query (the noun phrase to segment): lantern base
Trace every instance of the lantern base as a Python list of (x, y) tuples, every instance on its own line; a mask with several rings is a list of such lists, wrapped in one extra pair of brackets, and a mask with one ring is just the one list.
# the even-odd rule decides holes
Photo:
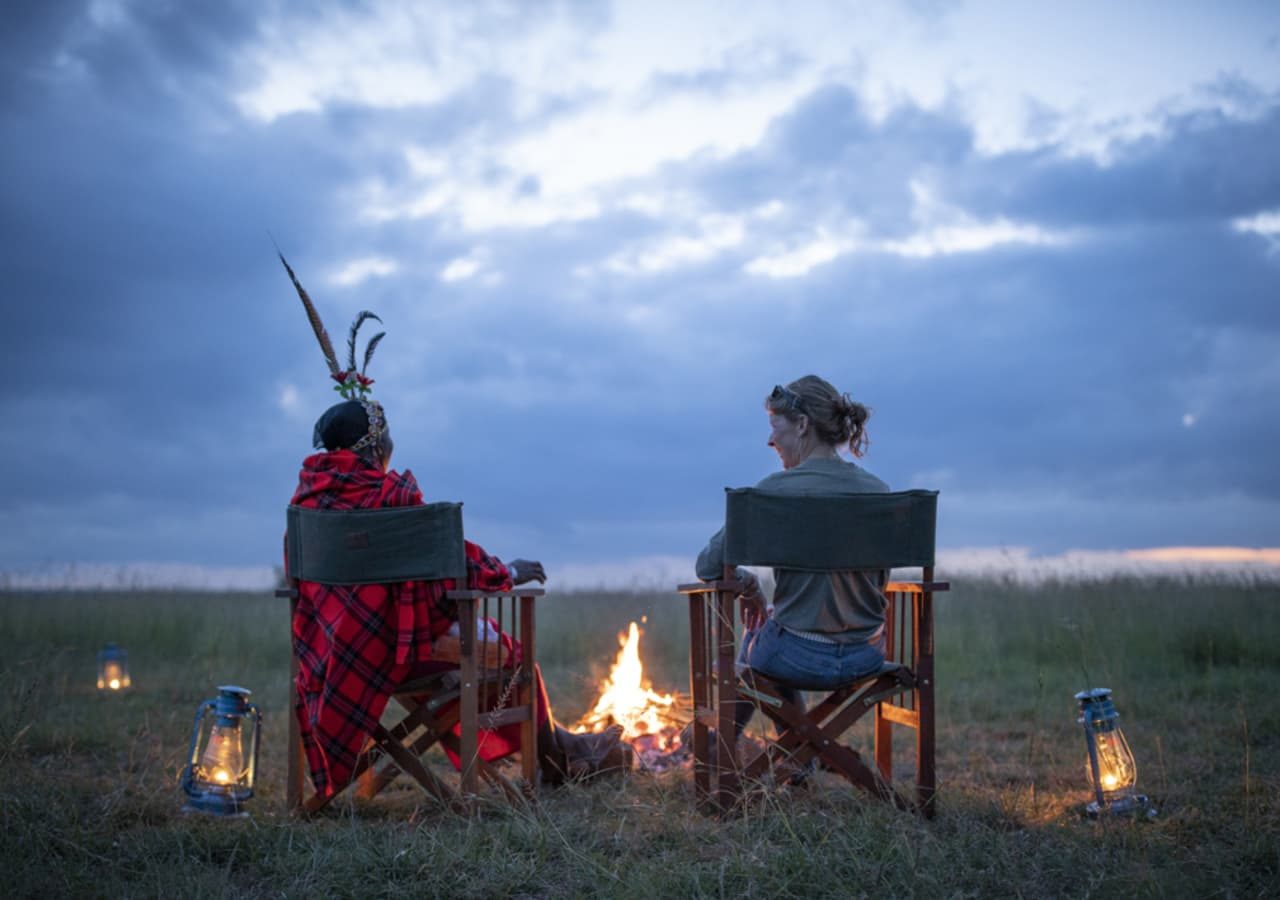
[(1157, 811), (1147, 796), (1138, 794), (1117, 797), (1100, 803), (1096, 801), (1091, 802), (1085, 807), (1084, 814), (1091, 819), (1115, 817), (1144, 818), (1153, 818), (1157, 815)]
[(188, 792), (187, 803), (183, 806), (182, 811), (187, 813), (196, 812), (214, 816), (229, 818), (249, 818), (249, 813), (245, 808), (248, 798), (238, 798), (225, 793), (212, 791), (202, 792)]

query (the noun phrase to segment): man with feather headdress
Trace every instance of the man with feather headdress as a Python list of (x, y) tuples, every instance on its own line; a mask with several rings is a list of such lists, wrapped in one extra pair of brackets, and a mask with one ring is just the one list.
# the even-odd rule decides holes
[[(452, 580), (343, 586), (302, 581), (291, 630), (299, 666), (295, 703), (304, 749), (317, 795), (327, 796), (347, 785), (366, 738), (377, 724), (394, 688), (414, 676), (415, 671), (435, 663), (433, 649), (444, 635), (457, 632), (457, 614), (444, 595), (456, 586)], [(308, 508), (349, 510), (422, 505), (424, 497), (411, 471), (397, 472), (389, 467), (394, 446), (383, 407), (369, 396), (374, 381), (366, 375), (368, 364), (384, 332), (369, 340), (360, 369), (356, 368), (356, 342), (360, 326), (368, 320), (382, 321), (370, 312), (360, 312), (350, 331), (347, 368), (340, 368), (327, 333), (307, 293), (281, 255), (314, 330), (342, 401), (325, 411), (315, 425), (312, 443), (318, 452), (304, 459), (291, 504)], [(537, 676), (540, 763), (544, 780), (557, 783), (568, 773), (629, 766), (630, 756), (617, 731), (577, 736), (555, 724), (539, 672)], [(519, 559), (504, 563), (468, 540), (465, 544), (468, 574), (466, 588), (493, 592), (510, 590), (514, 585), (547, 578), (541, 562)], [(488, 761), (519, 750), (518, 724), (485, 734), (480, 753)]]

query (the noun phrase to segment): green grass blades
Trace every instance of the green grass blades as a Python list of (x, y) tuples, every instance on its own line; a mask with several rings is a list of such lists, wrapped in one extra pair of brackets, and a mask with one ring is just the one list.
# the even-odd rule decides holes
[[(410, 785), (397, 785), (373, 801), (344, 801), (316, 821), (292, 822), (283, 815), (289, 648), (287, 602), (256, 594), (0, 593), (0, 857), (7, 896), (202, 897), (705, 897), (1268, 896), (1280, 882), (1280, 591), (1264, 582), (1115, 578), (1089, 582), (959, 581), (936, 601), (940, 809), (932, 824), (872, 803), (823, 773), (806, 788), (759, 795), (737, 816), (721, 821), (696, 814), (687, 771), (634, 775), (544, 792), (535, 806), (516, 810), (494, 802), (469, 817), (447, 812)], [(654, 689), (688, 696), (687, 603), (676, 593), (551, 592), (539, 608), (539, 652), (559, 718), (572, 721), (589, 708), (618, 651), (617, 634), (643, 618), (641, 652)], [(229, 822), (184, 814), (178, 781), (197, 704), (226, 682), (251, 688), (264, 713), (263, 748), (251, 819)], [(1138, 765), (1139, 787), (1160, 809), (1152, 822), (1088, 821), (1078, 814), (1089, 798), (1084, 739), (1075, 719), (1075, 691), (1109, 686)], [(102, 697), (95, 687), (96, 654), (110, 640), (128, 650), (133, 689)]]

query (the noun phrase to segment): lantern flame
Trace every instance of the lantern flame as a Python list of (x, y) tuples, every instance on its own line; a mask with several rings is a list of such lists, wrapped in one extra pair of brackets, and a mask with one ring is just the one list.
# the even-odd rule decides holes
[(244, 772), (243, 752), (241, 746), (241, 731), (239, 725), (216, 724), (212, 727), (201, 761), (201, 768), (207, 781), (219, 785), (226, 785), (238, 782)]
[(678, 727), (673, 715), (676, 699), (675, 694), (655, 692), (645, 677), (639, 651), (640, 630), (636, 622), (632, 621), (627, 632), (619, 635), (620, 651), (592, 711), (580, 719), (572, 728), (575, 733), (598, 732), (615, 723), (622, 726), (624, 739), (628, 741), (643, 739), (643, 743), (660, 752), (669, 751), (679, 746)]
[(1099, 785), (1104, 792), (1110, 793), (1131, 788), (1136, 784), (1136, 767), (1132, 755), (1121, 732), (1117, 730), (1096, 735), (1096, 741), (1099, 770)]
[(120, 691), (131, 687), (131, 680), (127, 669), (123, 663), (116, 659), (109, 659), (105, 661), (99, 660), (97, 686), (99, 690)]

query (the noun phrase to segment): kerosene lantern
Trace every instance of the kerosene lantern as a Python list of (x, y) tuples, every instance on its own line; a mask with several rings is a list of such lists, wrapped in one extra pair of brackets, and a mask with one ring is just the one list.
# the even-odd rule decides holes
[(182, 774), (182, 787), (188, 798), (184, 809), (225, 816), (248, 815), (243, 806), (253, 796), (262, 714), (257, 706), (246, 701), (250, 691), (239, 686), (219, 686), (218, 697), (203, 701), (197, 711), (191, 737), (189, 761)]
[(97, 673), (97, 690), (106, 693), (122, 691), (131, 687), (131, 680), (128, 665), (128, 656), (126, 650), (113, 643), (107, 643), (98, 654)]
[(1088, 770), (1096, 798), (1084, 810), (1091, 817), (1120, 814), (1155, 816), (1155, 810), (1146, 796), (1136, 792), (1137, 774), (1134, 757), (1118, 724), (1119, 716), (1112, 701), (1110, 688), (1095, 688), (1077, 693), (1075, 697), (1080, 705), (1078, 722), (1083, 725), (1088, 753)]

